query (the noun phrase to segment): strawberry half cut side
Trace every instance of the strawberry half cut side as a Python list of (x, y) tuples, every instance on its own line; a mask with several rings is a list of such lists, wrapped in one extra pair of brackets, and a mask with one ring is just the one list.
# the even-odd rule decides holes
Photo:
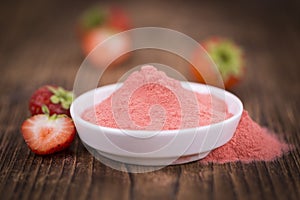
[(75, 134), (75, 127), (73, 122), (71, 118), (70, 118), (65, 115), (54, 115), (50, 116), (47, 114), (39, 114), (29, 118), (29, 119), (25, 120), (21, 127), (21, 131), (25, 141), (31, 150), (35, 153), (40, 155), (44, 155), (54, 153), (62, 150), (70, 146), (74, 138)]

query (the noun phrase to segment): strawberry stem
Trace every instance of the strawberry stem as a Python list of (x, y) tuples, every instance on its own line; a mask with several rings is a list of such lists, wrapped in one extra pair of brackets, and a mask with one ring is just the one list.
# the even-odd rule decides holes
[(49, 89), (53, 94), (50, 98), (50, 101), (54, 104), (58, 104), (60, 103), (62, 107), (63, 108), (67, 110), (69, 109), (71, 104), (73, 100), (73, 93), (64, 89), (61, 87), (55, 88), (50, 86)]
[(55, 120), (59, 118), (69, 117), (65, 114), (56, 114), (50, 115), (50, 113), (49, 109), (46, 105), (42, 105), (41, 110), (42, 108), (43, 113), (48, 116), (49, 120)]
[(54, 114), (50, 116), (49, 119), (50, 120), (56, 120), (58, 116), (57, 114)]
[(106, 19), (107, 13), (102, 9), (98, 7), (94, 7), (88, 10), (82, 15), (81, 20), (82, 25), (84, 28), (85, 29), (90, 29), (103, 25)]
[(226, 39), (225, 39), (214, 42), (210, 42), (207, 44), (207, 48), (208, 52), (212, 59), (216, 64), (221, 74), (224, 81), (225, 83), (229, 77), (232, 76), (239, 76), (242, 72), (241, 68), (244, 66), (242, 55), (243, 54), (242, 50), (231, 41)]

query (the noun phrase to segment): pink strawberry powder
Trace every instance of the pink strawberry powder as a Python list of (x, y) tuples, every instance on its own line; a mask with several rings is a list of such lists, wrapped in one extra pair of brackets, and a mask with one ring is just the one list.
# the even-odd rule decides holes
[(221, 100), (211, 95), (195, 93), (182, 87), (181, 83), (177, 80), (170, 78), (163, 72), (151, 66), (144, 66), (139, 72), (135, 72), (130, 75), (120, 88), (109, 97), (99, 104), (85, 112), (82, 117), (87, 121), (103, 126), (107, 127), (134, 130), (169, 130), (189, 128), (207, 125), (222, 121), (232, 116), (227, 109), (227, 105)]
[(289, 145), (279, 140), (274, 133), (272, 133), (267, 129), (262, 127), (251, 119), (247, 111), (244, 111), (234, 136), (229, 142), (222, 146), (214, 150), (206, 157), (199, 162), (204, 163), (212, 162), (217, 163), (222, 163), (238, 161), (246, 162), (247, 163), (253, 161), (271, 161), (279, 157), (284, 153), (288, 152), (290, 148)]
[[(227, 109), (227, 105), (221, 100), (211, 95), (195, 93), (182, 87), (180, 82), (169, 77), (164, 73), (151, 66), (143, 66), (141, 71), (132, 73), (127, 79), (122, 86), (109, 97), (99, 104), (94, 107), (89, 109), (84, 112), (82, 118), (92, 123), (107, 127), (135, 130), (167, 130), (189, 128), (207, 125), (222, 121), (232, 116)], [(266, 129), (261, 127), (251, 119), (245, 110), (233, 138), (226, 144), (214, 150), (206, 157), (199, 162), (204, 163), (210, 162), (221, 163), (238, 161), (249, 162), (256, 160), (261, 160), (268, 161), (273, 160), (289, 150), (289, 146), (286, 143), (279, 141), (277, 137)]]

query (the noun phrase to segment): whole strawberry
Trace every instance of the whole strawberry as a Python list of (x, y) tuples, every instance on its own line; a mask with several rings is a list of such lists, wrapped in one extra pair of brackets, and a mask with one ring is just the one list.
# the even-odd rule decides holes
[[(245, 62), (244, 58), (243, 49), (234, 42), (228, 38), (216, 37), (212, 37), (207, 39), (201, 43), (204, 49), (205, 49), (216, 65), (220, 73), (224, 83), (225, 89), (231, 88), (239, 82), (243, 78), (245, 71)], [(212, 83), (215, 81), (209, 79), (215, 75), (206, 73), (205, 81), (196, 69), (192, 67), (192, 72), (195, 76), (199, 82), (208, 82)], [(197, 57), (197, 54), (202, 55), (203, 53), (201, 48), (196, 53), (194, 58), (194, 62), (199, 66), (205, 68), (206, 64), (200, 56)], [(204, 71), (206, 69), (201, 69)]]
[(29, 109), (32, 115), (43, 114), (42, 106), (46, 106), (49, 110), (49, 115), (58, 114), (64, 114), (70, 116), (70, 106), (72, 102), (73, 97), (72, 92), (66, 90), (61, 87), (50, 85), (45, 85), (36, 90), (31, 97), (29, 103)]

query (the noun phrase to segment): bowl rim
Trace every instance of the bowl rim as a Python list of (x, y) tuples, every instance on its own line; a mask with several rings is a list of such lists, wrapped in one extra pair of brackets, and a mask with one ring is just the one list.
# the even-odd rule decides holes
[[(238, 106), (238, 110), (237, 113), (228, 118), (219, 122), (213, 123), (208, 125), (200, 126), (189, 128), (182, 129), (162, 130), (141, 130), (121, 129), (115, 128), (102, 126), (89, 122), (85, 120), (81, 117), (82, 113), (75, 113), (74, 105), (75, 105), (79, 98), (83, 98), (83, 96), (90, 95), (90, 93), (96, 92), (106, 87), (115, 87), (121, 83), (116, 83), (102, 86), (88, 91), (82, 94), (75, 98), (71, 105), (70, 109), (70, 113), (75, 124), (79, 123), (85, 127), (96, 130), (100, 130), (106, 133), (117, 135), (123, 135), (124, 131), (134, 135), (136, 134), (139, 138), (143, 138), (141, 134), (145, 134), (145, 139), (147, 139), (147, 135), (152, 135), (157, 132), (162, 133), (167, 133), (165, 134), (160, 134), (160, 136), (170, 136), (179, 132), (189, 132), (197, 130), (197, 132), (201, 131), (205, 131), (213, 126), (219, 126), (225, 123), (229, 123), (234, 121), (238, 119), (242, 115), (243, 109), (243, 104), (237, 96), (230, 92), (226, 90), (209, 85), (198, 83), (186, 81), (181, 81), (181, 83), (186, 83), (191, 84), (196, 86), (207, 87), (214, 90), (221, 92), (225, 92), (225, 97), (228, 96), (234, 99)], [(106, 99), (106, 98), (101, 101), (97, 103), (99, 103)], [(229, 105), (225, 102), (227, 106)], [(191, 91), (198, 92), (193, 90)]]

